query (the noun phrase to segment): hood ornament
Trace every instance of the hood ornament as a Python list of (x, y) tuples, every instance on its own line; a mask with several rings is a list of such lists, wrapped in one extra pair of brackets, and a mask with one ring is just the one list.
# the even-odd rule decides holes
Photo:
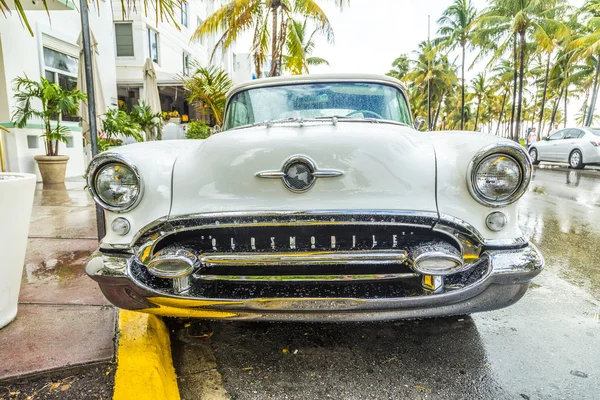
[(312, 188), (318, 178), (335, 178), (343, 175), (343, 172), (338, 170), (319, 170), (313, 160), (306, 156), (300, 155), (294, 155), (285, 161), (281, 170), (264, 171), (256, 173), (256, 177), (268, 179), (281, 179), (287, 189), (293, 192), (298, 193), (306, 192)]

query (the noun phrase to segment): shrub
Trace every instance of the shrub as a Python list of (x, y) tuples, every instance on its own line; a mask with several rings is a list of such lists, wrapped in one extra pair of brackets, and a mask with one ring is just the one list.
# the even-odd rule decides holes
[(193, 121), (188, 123), (188, 128), (186, 132), (186, 139), (207, 139), (210, 135), (210, 127), (201, 121)]

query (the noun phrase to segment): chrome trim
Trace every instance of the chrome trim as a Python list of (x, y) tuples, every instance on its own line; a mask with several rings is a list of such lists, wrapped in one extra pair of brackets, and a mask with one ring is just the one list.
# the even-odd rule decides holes
[(173, 289), (174, 293), (179, 294), (184, 294), (190, 289), (191, 285), (191, 280), (189, 274), (188, 276), (184, 276), (173, 279)]
[[(138, 168), (126, 157), (121, 154), (115, 153), (101, 153), (93, 158), (88, 167), (86, 174), (87, 188), (96, 203), (106, 210), (118, 213), (123, 213), (129, 211), (137, 206), (143, 197), (145, 186)], [(107, 204), (99, 197), (95, 189), (95, 180), (98, 170), (109, 163), (119, 163), (124, 165), (133, 171), (138, 181), (139, 191), (135, 200), (128, 205), (118, 207)]]
[[(518, 144), (511, 142), (499, 142), (487, 146), (477, 152), (469, 164), (467, 171), (467, 186), (473, 198), (480, 203), (486, 206), (493, 207), (501, 207), (506, 206), (515, 202), (525, 193), (530, 183), (532, 175), (532, 164), (529, 154)], [(475, 181), (475, 175), (480, 164), (488, 157), (496, 154), (509, 156), (517, 162), (521, 170), (521, 180), (516, 190), (506, 199), (499, 201), (491, 200), (480, 194), (476, 188)]]
[(377, 274), (334, 275), (288, 275), (266, 276), (236, 276), (224, 275), (202, 274), (194, 274), (194, 278), (211, 281), (223, 281), (246, 282), (316, 282), (357, 281), (390, 280), (414, 278), (420, 275), (417, 273), (399, 273)]
[[(415, 271), (425, 275), (429, 275), (442, 276), (449, 275), (463, 271), (465, 268), (462, 258), (459, 256), (440, 251), (430, 251), (432, 252), (427, 252), (417, 255), (413, 260), (412, 267)], [(440, 259), (454, 262), (454, 267), (444, 269), (440, 269), (423, 267), (419, 265), (423, 260)]]
[[(172, 251), (168, 248), (159, 252), (151, 258), (147, 265), (148, 267), (148, 271), (153, 275), (160, 278), (179, 278), (191, 275), (198, 260), (198, 258), (192, 253), (186, 250), (180, 249), (176, 251)], [(173, 272), (157, 270), (163, 263), (176, 263), (181, 265), (182, 269), (179, 271), (171, 271)]]
[(165, 217), (147, 225), (135, 236), (130, 247), (134, 249), (141, 262), (148, 263), (156, 244), (169, 235), (196, 229), (290, 226), (340, 225), (351, 226), (355, 225), (366, 226), (402, 226), (408, 228), (428, 228), (445, 235), (459, 246), (466, 265), (476, 261), (484, 244), (484, 238), (473, 226), (457, 218), (433, 212), (420, 212), (397, 210), (313, 210), (309, 211), (238, 212), (193, 214), (183, 215), (169, 219)]
[(233, 266), (287, 266), (306, 265), (310, 266), (329, 265), (364, 264), (376, 265), (381, 264), (402, 264), (406, 262), (408, 254), (405, 250), (375, 250), (371, 251), (328, 251), (288, 253), (284, 252), (278, 253), (222, 253), (202, 255), (200, 259), (202, 266), (206, 267)]
[[(264, 171), (256, 173), (255, 176), (259, 178), (274, 179), (281, 179), (285, 187), (289, 190), (295, 193), (302, 193), (308, 191), (315, 185), (318, 178), (332, 178), (342, 176), (344, 172), (337, 170), (319, 170), (315, 162), (309, 157), (302, 155), (295, 155), (285, 160), (280, 170)], [(310, 174), (313, 178), (311, 182), (303, 189), (298, 189), (290, 185), (287, 179), (289, 166), (296, 163), (301, 163), (306, 164), (309, 168)]]
[(521, 249), (486, 251), (477, 263), (487, 271), (469, 286), (447, 285), (438, 293), (421, 293), (415, 296), (395, 298), (356, 298), (352, 297), (336, 298), (327, 297), (311, 298), (218, 298), (196, 297), (189, 294), (174, 294), (153, 288), (136, 280), (131, 271), (131, 254), (111, 255), (95, 252), (85, 269), (91, 278), (98, 282), (105, 296), (118, 307), (159, 315), (220, 319), (283, 321), (366, 321), (445, 316), (492, 310), (508, 306), (516, 302), (525, 294), (530, 281), (543, 269), (544, 259), (533, 244)]

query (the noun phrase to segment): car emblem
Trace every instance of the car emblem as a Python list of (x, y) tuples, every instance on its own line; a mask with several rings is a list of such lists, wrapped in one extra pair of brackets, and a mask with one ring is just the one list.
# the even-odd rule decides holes
[(274, 179), (281, 179), (288, 190), (298, 193), (305, 192), (312, 188), (318, 178), (332, 178), (342, 176), (344, 172), (337, 170), (319, 170), (313, 160), (305, 156), (299, 155), (295, 155), (285, 161), (281, 170), (265, 171), (256, 173), (257, 178)]

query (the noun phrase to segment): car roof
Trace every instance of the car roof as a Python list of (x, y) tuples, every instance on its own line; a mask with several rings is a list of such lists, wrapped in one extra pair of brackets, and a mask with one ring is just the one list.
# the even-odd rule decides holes
[(287, 84), (306, 83), (333, 82), (353, 82), (351, 81), (364, 82), (381, 83), (396, 86), (406, 94), (406, 88), (402, 82), (390, 76), (374, 74), (309, 74), (305, 75), (283, 76), (257, 79), (244, 82), (233, 86), (228, 93), (228, 97), (232, 96), (233, 94), (246, 89), (274, 86), (279, 86)]

